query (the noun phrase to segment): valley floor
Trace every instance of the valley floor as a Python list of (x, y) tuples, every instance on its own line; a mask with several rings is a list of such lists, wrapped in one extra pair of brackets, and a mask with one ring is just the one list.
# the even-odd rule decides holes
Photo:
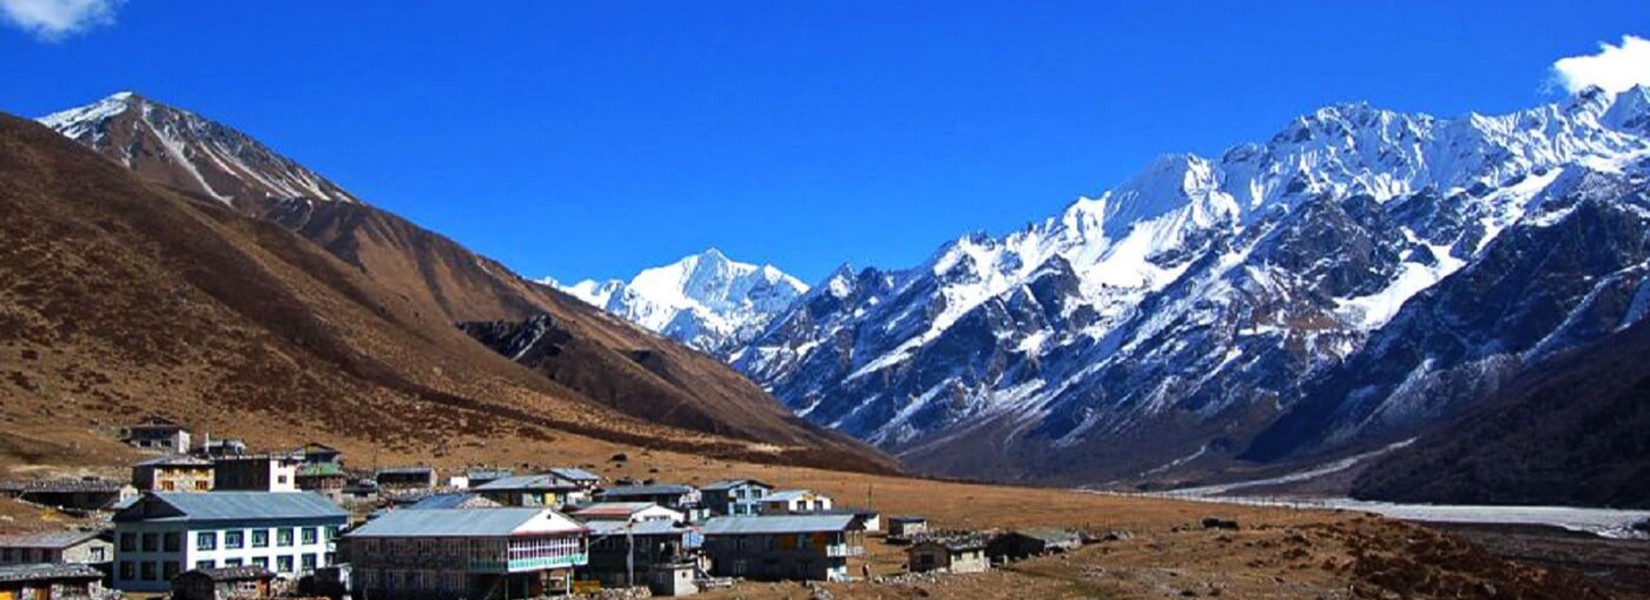
[[(361, 449), (349, 456), (383, 465), (430, 461), (448, 469), (483, 462), (505, 466), (582, 465), (610, 479), (625, 477), (702, 485), (729, 476), (751, 477), (779, 486), (812, 488), (834, 497), (840, 506), (871, 506), (885, 515), (926, 515), (936, 529), (974, 530), (1052, 527), (1079, 529), (1101, 536), (1118, 531), (1121, 539), (1093, 544), (1065, 555), (1037, 558), (978, 575), (903, 577), (903, 549), (868, 539), (866, 561), (849, 564), (856, 577), (867, 562), (880, 581), (820, 585), (834, 598), (1159, 598), (1178, 597), (1271, 598), (1649, 598), (1650, 593), (1601, 586), (1574, 569), (1579, 563), (1522, 554), (1501, 547), (1511, 538), (1482, 538), (1410, 524), (1359, 511), (1233, 505), (1160, 498), (1104, 495), (1072, 490), (975, 484), (739, 462), (595, 441), (567, 434), (554, 439), (481, 446), (458, 445), (438, 460), (423, 452)], [(102, 456), (100, 444), (89, 443), (75, 452), (34, 451), (9, 457), (12, 473), (105, 471), (124, 459)], [(701, 595), (711, 599), (812, 598), (817, 590), (797, 583), (748, 583)], [(1199, 524), (1206, 516), (1237, 520), (1238, 531), (1205, 529)], [(32, 520), (8, 514), (0, 530), (27, 526)]]

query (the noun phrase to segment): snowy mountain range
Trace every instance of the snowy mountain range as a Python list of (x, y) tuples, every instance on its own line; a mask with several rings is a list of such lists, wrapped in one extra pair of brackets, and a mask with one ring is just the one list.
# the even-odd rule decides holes
[(551, 279), (541, 280), (587, 302), (649, 329), (713, 355), (722, 356), (752, 339), (808, 289), (804, 283), (770, 265), (758, 265), (733, 261), (714, 247), (668, 265), (643, 270), (629, 281), (611, 280), (601, 282), (586, 280), (566, 287)]
[(918, 470), (946, 475), (1085, 483), (1208, 473), (1242, 457), (1272, 461), (1307, 458), (1389, 443), (1461, 412), (1520, 366), (1595, 340), (1642, 317), (1650, 305), (1650, 286), (1640, 290), (1650, 253), (1643, 188), (1650, 143), (1650, 92), (1638, 87), (1616, 95), (1592, 89), (1561, 102), (1503, 115), (1438, 118), (1353, 104), (1330, 106), (1296, 119), (1267, 141), (1236, 146), (1216, 157), (1166, 155), (1109, 193), (1075, 201), (1063, 213), (1004, 236), (968, 235), (946, 244), (921, 265), (899, 270), (842, 268), (805, 295), (749, 344), (728, 354), (734, 364), (806, 418), (876, 443)]

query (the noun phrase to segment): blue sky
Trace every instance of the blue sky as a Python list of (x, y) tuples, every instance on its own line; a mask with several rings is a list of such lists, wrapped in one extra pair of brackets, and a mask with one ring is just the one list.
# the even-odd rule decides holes
[(79, 22), (58, 22), (57, 0), (0, 0), (13, 26), (0, 29), (0, 110), (32, 117), (129, 89), (234, 125), (333, 179), (373, 204), (398, 212), (532, 276), (617, 278), (713, 245), (742, 260), (772, 263), (812, 282), (843, 262), (903, 268), (922, 260), (947, 240), (974, 229), (1000, 233), (1055, 213), (1079, 194), (1097, 195), (1166, 151), (1213, 154), (1234, 143), (1267, 138), (1294, 116), (1335, 101), (1366, 100), (1383, 107), (1448, 115), (1512, 110), (1553, 99), (1552, 62), (1650, 32), (1650, 2), (1387, 2), (1156, 2), (1122, 6), (1077, 2), (437, 2), (81, 0), (108, 9)]

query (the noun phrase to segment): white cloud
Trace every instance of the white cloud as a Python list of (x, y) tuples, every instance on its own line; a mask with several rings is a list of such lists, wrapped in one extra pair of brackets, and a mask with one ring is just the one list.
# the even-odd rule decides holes
[(0, 0), (0, 16), (6, 21), (29, 32), (44, 41), (54, 41), (98, 26), (113, 24), (116, 10), (126, 0)]
[(1599, 53), (1558, 59), (1552, 66), (1554, 82), (1573, 94), (1592, 85), (1610, 92), (1620, 92), (1637, 85), (1650, 85), (1650, 40), (1631, 35), (1624, 35), (1620, 46), (1601, 41)]

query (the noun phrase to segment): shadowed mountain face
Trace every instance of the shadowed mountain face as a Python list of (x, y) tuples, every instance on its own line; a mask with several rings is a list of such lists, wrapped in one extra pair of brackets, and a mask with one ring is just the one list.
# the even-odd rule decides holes
[[(775, 401), (722, 363), (609, 316), (550, 287), (524, 280), (502, 265), (404, 219), (361, 202), (328, 181), (232, 129), (135, 95), (122, 94), (89, 106), (48, 116), (41, 122), (149, 180), (187, 194), (204, 205), (255, 217), (300, 235), (349, 267), (349, 271), (390, 294), (421, 322), (439, 323), (463, 345), (485, 350), (451, 325), (471, 321), (521, 321), (548, 314), (578, 340), (558, 356), (563, 383), (544, 382), (569, 396), (614, 408), (640, 419), (707, 432), (742, 432), (741, 438), (787, 447), (818, 442), (829, 446), (805, 460), (851, 468), (891, 469), (889, 459), (846, 437), (823, 433), (820, 428), (791, 418)], [(633, 356), (651, 356), (656, 368), (643, 367)], [(657, 410), (652, 401), (675, 408)], [(659, 372), (669, 372), (676, 380), (666, 380)], [(705, 399), (706, 406), (684, 407)]]
[(1363, 471), (1352, 485), (1353, 496), (1426, 503), (1579, 505), (1650, 508), (1650, 417), (1650, 323), (1641, 322), (1592, 346), (1539, 363), (1503, 387), (1502, 391), (1449, 426), (1423, 436), (1417, 443), (1389, 454)]

